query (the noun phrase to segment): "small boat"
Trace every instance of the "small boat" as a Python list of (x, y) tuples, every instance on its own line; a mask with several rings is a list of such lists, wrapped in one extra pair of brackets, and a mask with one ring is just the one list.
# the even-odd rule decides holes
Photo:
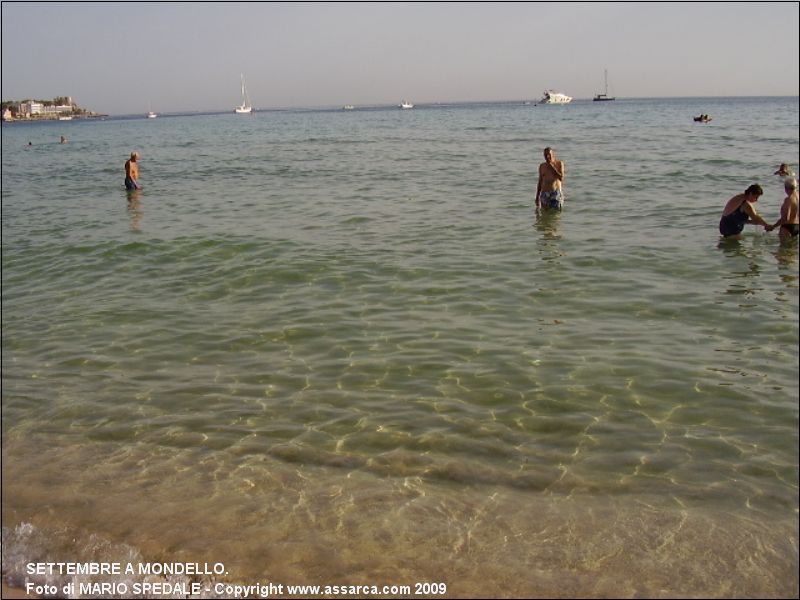
[(148, 118), (157, 118), (158, 115), (154, 112), (153, 111), (149, 111), (147, 117)]
[(235, 108), (235, 113), (240, 114), (248, 114), (252, 112), (252, 107), (250, 103), (249, 97), (247, 95), (245, 83), (244, 78), (242, 73), (241, 79), (242, 104)]
[(593, 99), (593, 101), (613, 101), (616, 99), (613, 97), (609, 97), (608, 94), (607, 70), (604, 70), (605, 89), (605, 93), (601, 94), (598, 93)]
[(352, 105), (348, 104), (343, 106), (343, 110), (354, 110), (355, 107)]
[(713, 118), (708, 115), (704, 114), (696, 117), (692, 117), (695, 122), (700, 122), (707, 123), (711, 121), (712, 119)]
[(69, 121), (73, 120), (73, 117), (68, 115), (66, 116), (61, 116), (57, 119), (60, 121)]
[(546, 90), (544, 93), (542, 98), (539, 103), (542, 104), (566, 104), (571, 102), (573, 98), (564, 94), (557, 92), (553, 90)]
[(408, 101), (407, 100), (403, 100), (400, 105), (401, 110), (402, 109), (410, 109), (414, 108), (414, 105)]

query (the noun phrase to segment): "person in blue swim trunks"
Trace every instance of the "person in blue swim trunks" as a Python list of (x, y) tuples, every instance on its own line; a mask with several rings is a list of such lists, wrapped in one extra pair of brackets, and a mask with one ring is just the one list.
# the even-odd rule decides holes
[(560, 188), (555, 190), (540, 192), (538, 202), (539, 205), (546, 208), (551, 208), (559, 210), (563, 209), (563, 194)]
[(126, 190), (138, 190), (143, 187), (138, 182), (139, 173), (138, 168), (139, 152), (132, 152), (129, 160), (126, 161), (125, 166), (125, 186)]
[(563, 161), (557, 160), (555, 156), (555, 151), (550, 147), (546, 147), (543, 152), (545, 160), (539, 167), (539, 175), (536, 194), (535, 204), (537, 208), (541, 206), (547, 208), (559, 210), (563, 208), (564, 199), (563, 190), (563, 184), (565, 173), (565, 166)]
[(744, 193), (733, 197), (726, 204), (719, 225), (720, 234), (727, 238), (737, 236), (742, 233), (745, 224), (755, 224), (763, 226), (769, 230), (770, 227), (758, 213), (753, 205), (763, 193), (763, 189), (757, 184), (753, 184), (747, 188)]

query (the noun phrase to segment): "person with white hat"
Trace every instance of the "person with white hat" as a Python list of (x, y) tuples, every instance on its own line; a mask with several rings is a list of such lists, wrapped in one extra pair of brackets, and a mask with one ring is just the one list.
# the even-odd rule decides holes
[(767, 232), (779, 227), (779, 234), (781, 241), (786, 241), (797, 237), (800, 230), (800, 224), (798, 212), (798, 202), (797, 179), (788, 177), (784, 180), (784, 187), (787, 195), (781, 207), (780, 218), (772, 225), (767, 227)]

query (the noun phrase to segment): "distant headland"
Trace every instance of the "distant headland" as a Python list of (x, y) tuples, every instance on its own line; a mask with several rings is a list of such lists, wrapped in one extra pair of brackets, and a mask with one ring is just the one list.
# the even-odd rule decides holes
[(0, 109), (2, 116), (2, 121), (23, 121), (56, 120), (70, 120), (74, 118), (92, 118), (109, 116), (82, 108), (70, 97), (57, 97), (51, 100), (35, 100), (27, 99), (19, 101), (15, 100), (3, 100)]

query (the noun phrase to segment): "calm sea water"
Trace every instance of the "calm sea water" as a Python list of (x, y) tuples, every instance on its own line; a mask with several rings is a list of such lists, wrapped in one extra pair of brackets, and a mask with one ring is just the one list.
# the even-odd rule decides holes
[[(3, 442), (3, 570), (18, 585), (28, 560), (224, 562), (228, 581), (245, 583), (411, 585), (417, 582), (446, 582), (449, 597), (537, 597), (796, 596), (798, 592), (798, 246), (751, 227), (740, 241), (721, 242), (716, 227), (724, 202), (756, 181), (766, 189), (758, 207), (770, 222), (777, 219), (784, 190), (772, 173), (781, 161), (798, 166), (798, 98), (577, 101), (561, 108), (504, 103), (340, 111), (295, 111), (2, 126)], [(535, 173), (545, 146), (553, 146), (566, 165), (566, 209), (560, 214), (534, 212)], [(132, 150), (141, 152), (142, 195), (130, 203), (122, 187), (124, 161)], [(707, 126), (691, 121), (700, 112), (715, 117)]]

